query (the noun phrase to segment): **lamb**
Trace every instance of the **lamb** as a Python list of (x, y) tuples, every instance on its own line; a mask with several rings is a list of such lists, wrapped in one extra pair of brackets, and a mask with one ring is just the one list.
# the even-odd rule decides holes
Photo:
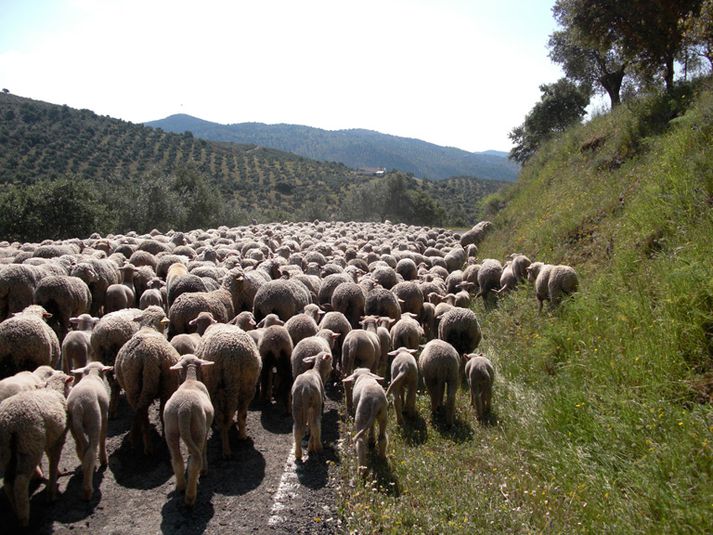
[(483, 421), (489, 413), (491, 406), (492, 390), (495, 374), (493, 366), (490, 360), (482, 354), (476, 354), (472, 353), (462, 356), (466, 360), (465, 367), (465, 373), (469, 387), (472, 407), (475, 409), (478, 420)]
[(143, 310), (152, 305), (158, 306), (164, 309), (164, 295), (162, 292), (162, 288), (166, 285), (163, 281), (157, 277), (153, 277), (148, 283), (147, 288), (139, 297), (139, 308)]
[(310, 455), (319, 453), (322, 449), (321, 436), (321, 420), (325, 395), (324, 383), (332, 370), (332, 356), (329, 352), (323, 351), (314, 356), (303, 359), (305, 364), (314, 363), (314, 367), (297, 376), (291, 388), (291, 405), (293, 420), (293, 429), (295, 456), (297, 461), (302, 461), (302, 451), (301, 442), (307, 426), (310, 432), (308, 451)]
[(572, 267), (564, 265), (556, 265), (544, 264), (541, 262), (534, 262), (527, 268), (528, 280), (535, 282), (535, 287), (536, 297), (538, 301), (538, 310), (542, 311), (544, 301), (549, 299), (551, 307), (557, 307), (564, 296), (569, 295), (577, 291), (578, 287), (578, 280), (576, 272)]
[(512, 260), (512, 271), (518, 282), (524, 282), (527, 278), (527, 269), (531, 264), (531, 260), (527, 256), (520, 254), (515, 253), (510, 255), (510, 257)]
[(320, 329), (320, 331), (314, 336), (303, 339), (299, 343), (294, 346), (291, 356), (291, 361), (292, 377), (294, 378), (308, 369), (304, 362), (304, 359), (317, 354), (323, 351), (326, 351), (332, 354), (332, 349), (337, 339), (340, 335), (328, 329)]
[[(179, 362), (171, 367), (172, 370), (185, 370), (185, 378), (178, 388), (168, 400), (163, 411), (164, 433), (171, 457), (171, 461), (176, 480), (176, 490), (180, 492), (185, 491), (184, 503), (191, 508), (196, 502), (198, 477), (207, 471), (207, 439), (214, 417), (214, 409), (207, 388), (198, 378), (198, 370), (204, 366), (213, 366), (213, 362), (197, 358), (194, 354), (182, 355)], [(184, 473), (184, 464), (180, 448), (180, 438), (185, 443), (190, 456), (188, 461), (187, 478)]]
[(142, 327), (121, 347), (117, 355), (114, 367), (116, 380), (126, 393), (126, 399), (136, 413), (130, 439), (135, 444), (140, 433), (143, 438), (144, 452), (147, 456), (153, 450), (150, 440), (148, 410), (154, 399), (160, 398), (161, 415), (166, 402), (178, 386), (174, 375), (169, 369), (180, 360), (180, 355), (164, 336), (152, 323), (151, 311), (153, 306), (136, 318)]
[(257, 325), (255, 321), (253, 313), (250, 311), (242, 311), (228, 322), (239, 327), (245, 331), (250, 331), (255, 329)]
[(387, 401), (386, 394), (383, 388), (378, 382), (383, 381), (382, 377), (374, 374), (367, 368), (357, 368), (354, 372), (343, 380), (344, 384), (352, 389), (351, 403), (355, 408), (355, 434), (353, 438), (358, 459), (359, 470), (363, 472), (367, 467), (367, 449), (364, 435), (368, 433), (369, 446), (374, 443), (374, 427), (377, 422), (379, 426), (378, 442), (379, 446), (379, 454), (382, 458), (386, 458), (386, 450), (388, 439), (386, 432), (387, 414)]
[(440, 317), (438, 331), (438, 337), (452, 345), (459, 354), (469, 353), (475, 349), (480, 342), (482, 337), (479, 323), (475, 314), (472, 310), (458, 307), (453, 307)]
[(40, 366), (34, 372), (26, 371), (21, 371), (10, 377), (0, 380), (0, 402), (8, 398), (21, 392), (38, 388), (43, 387), (46, 380), (57, 371), (47, 366)]
[(36, 304), (43, 306), (52, 316), (48, 322), (54, 329), (61, 343), (69, 330), (71, 317), (89, 312), (92, 298), (90, 290), (86, 283), (78, 277), (56, 275), (42, 278), (39, 282), (35, 291), (34, 298)]
[(423, 379), (431, 400), (431, 409), (434, 416), (443, 405), (443, 398), (447, 388), (447, 395), (445, 405), (445, 417), (447, 425), (452, 426), (455, 420), (455, 402), (459, 379), (459, 373), (460, 361), (458, 353), (451, 344), (442, 340), (436, 339), (426, 344), (419, 358), (419, 372)]
[(381, 352), (380, 344), (377, 336), (362, 329), (353, 329), (347, 335), (343, 343), (342, 350), (342, 366), (341, 371), (344, 376), (350, 375), (356, 367), (364, 367), (374, 370), (379, 363)]
[(44, 308), (38, 305), (30, 305), (20, 312), (0, 323), (0, 379), (13, 375), (19, 371), (30, 371), (42, 365), (51, 365), (55, 366), (59, 365), (60, 349), (59, 341), (56, 334), (44, 320), (51, 316)]
[(512, 261), (507, 261), (503, 266), (502, 274), (500, 278), (499, 289), (493, 291), (497, 294), (500, 294), (504, 292), (507, 292), (516, 288), (518, 280), (513, 271)]
[(400, 347), (397, 350), (391, 351), (388, 355), (393, 358), (390, 370), (392, 380), (386, 392), (387, 399), (392, 394), (394, 398), (394, 407), (398, 424), (403, 425), (404, 423), (402, 411), (405, 411), (408, 416), (413, 417), (417, 414), (416, 405), (416, 392), (418, 384), (418, 366), (414, 356), (417, 352), (416, 348)]
[(4, 474), (4, 485), (20, 526), (26, 528), (29, 524), (30, 507), (29, 494), (30, 480), (41, 461), (43, 451), (47, 454), (49, 462), (49, 479), (47, 484), (51, 501), (55, 499), (57, 491), (58, 468), (67, 429), (67, 405), (66, 398), (73, 378), (59, 372), (48, 379), (46, 388), (22, 392), (0, 403), (0, 469)]
[(196, 352), (196, 356), (204, 360), (212, 361), (216, 365), (206, 370), (205, 383), (216, 411), (216, 418), (220, 431), (224, 458), (230, 458), (232, 454), (228, 438), (228, 431), (233, 422), (234, 415), (237, 409), (237, 423), (240, 440), (247, 439), (246, 424), (248, 407), (254, 396), (261, 369), (261, 362), (258, 349), (252, 338), (237, 326), (226, 324), (215, 324), (207, 329)]
[(93, 352), (91, 344), (91, 337), (93, 328), (101, 320), (86, 313), (75, 317), (70, 317), (69, 322), (74, 326), (74, 330), (67, 333), (62, 343), (61, 350), (62, 369), (66, 375), (70, 373), (71, 368), (79, 368), (85, 366), (88, 361), (97, 360)]
[(270, 402), (273, 391), (273, 368), (275, 369), (276, 381), (275, 396), (277, 401), (285, 406), (285, 410), (289, 411), (289, 394), (293, 379), (291, 364), (291, 356), (293, 349), (293, 342), (287, 329), (281, 325), (273, 325), (266, 328), (259, 340), (258, 347), (262, 362), (261, 379), (260, 378), (262, 402)]
[(72, 369), (70, 373), (82, 375), (82, 379), (70, 392), (67, 398), (67, 406), (70, 419), (70, 427), (76, 446), (77, 456), (82, 464), (83, 476), (83, 496), (84, 500), (90, 500), (93, 493), (93, 475), (98, 451), (100, 464), (104, 466), (108, 464), (106, 441), (110, 397), (109, 392), (109, 387), (104, 378), (104, 374), (113, 370), (112, 366), (105, 366), (100, 362), (92, 362), (83, 367)]

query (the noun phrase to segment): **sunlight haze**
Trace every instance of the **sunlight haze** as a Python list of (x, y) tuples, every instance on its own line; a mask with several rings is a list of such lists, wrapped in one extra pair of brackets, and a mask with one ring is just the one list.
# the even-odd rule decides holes
[(478, 1), (365, 1), (354, 3), (327, 1), (208, 1), (200, 2), (129, 0), (4, 0), (0, 6), (0, 86), (17, 95), (80, 108), (138, 123), (181, 113), (220, 123), (258, 122), (299, 124), (328, 129), (364, 128), (472, 151), (509, 150), (511, 143), (506, 134), (523, 119), (541, 95), (537, 86), (557, 80), (562, 71), (547, 58), (546, 40), (555, 27), (551, 12), (552, 0), (482, 2)]

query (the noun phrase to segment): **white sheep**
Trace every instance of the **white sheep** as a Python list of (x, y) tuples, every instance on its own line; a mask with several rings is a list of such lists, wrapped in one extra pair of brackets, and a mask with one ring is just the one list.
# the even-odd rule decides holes
[(248, 407), (254, 396), (262, 365), (257, 346), (251, 337), (237, 326), (217, 323), (207, 328), (195, 355), (204, 360), (212, 361), (216, 364), (206, 371), (204, 381), (216, 410), (216, 420), (220, 430), (224, 458), (229, 458), (232, 454), (228, 438), (228, 430), (233, 424), (236, 411), (239, 436), (241, 440), (247, 439), (247, 413)]
[(372, 445), (375, 441), (374, 433), (375, 423), (379, 425), (378, 443), (379, 447), (378, 452), (381, 457), (385, 458), (388, 439), (386, 432), (387, 416), (387, 400), (385, 391), (379, 383), (384, 379), (373, 373), (367, 368), (357, 368), (351, 375), (342, 380), (344, 384), (352, 386), (352, 403), (355, 408), (355, 421), (354, 425), (356, 433), (353, 438), (358, 459), (359, 471), (365, 471), (367, 467), (367, 447), (365, 434), (368, 434), (368, 444)]
[(309, 427), (310, 435), (308, 446), (308, 454), (320, 453), (322, 448), (321, 437), (321, 419), (325, 395), (324, 388), (324, 383), (331, 372), (333, 359), (331, 353), (323, 351), (316, 355), (304, 359), (305, 364), (314, 364), (312, 368), (297, 376), (294, 381), (291, 389), (294, 445), (296, 460), (302, 460), (301, 442), (307, 427)]
[(20, 312), (0, 323), (0, 378), (9, 377), (19, 371), (31, 371), (41, 365), (58, 365), (60, 354), (60, 345), (57, 335), (45, 321), (52, 316), (44, 308), (38, 305), (30, 305)]
[(0, 469), (4, 474), (4, 486), (21, 527), (27, 527), (29, 523), (30, 508), (29, 491), (30, 480), (41, 461), (43, 451), (47, 454), (49, 462), (49, 479), (47, 485), (51, 501), (56, 498), (59, 462), (67, 431), (67, 405), (66, 398), (73, 378), (59, 372), (48, 379), (46, 388), (22, 392), (0, 403)]
[(527, 268), (528, 280), (535, 282), (535, 291), (538, 302), (538, 309), (542, 311), (544, 301), (549, 300), (552, 307), (556, 307), (561, 301), (564, 296), (569, 295), (577, 291), (578, 287), (578, 278), (576, 272), (572, 267), (565, 265), (556, 265), (544, 264), (541, 262), (534, 262)]
[(75, 317), (71, 317), (69, 321), (74, 326), (74, 330), (67, 333), (62, 343), (61, 352), (62, 368), (65, 373), (69, 374), (72, 368), (79, 368), (85, 366), (89, 361), (96, 360), (91, 344), (91, 337), (93, 328), (101, 320), (86, 313)]
[(427, 343), (418, 359), (419, 371), (423, 379), (431, 400), (431, 410), (434, 415), (443, 404), (443, 399), (447, 387), (447, 394), (445, 406), (445, 416), (447, 425), (453, 425), (455, 418), (455, 402), (459, 379), (460, 360), (458, 353), (451, 344), (442, 340), (436, 339)]
[[(199, 474), (204, 474), (207, 469), (207, 439), (214, 416), (214, 409), (207, 388), (198, 378), (198, 370), (204, 366), (213, 366), (213, 362), (202, 359), (190, 354), (182, 356), (179, 362), (170, 368), (174, 370), (184, 370), (185, 379), (167, 402), (164, 409), (164, 434), (171, 456), (171, 461), (176, 479), (176, 491), (185, 491), (184, 503), (191, 508), (195, 503), (197, 492), (197, 483)], [(187, 479), (184, 473), (184, 464), (180, 449), (180, 438), (185, 443), (190, 455), (187, 468)]]
[(495, 375), (494, 367), (489, 359), (482, 354), (469, 354), (462, 356), (466, 361), (465, 368), (465, 372), (470, 391), (471, 405), (475, 409), (478, 420), (483, 421), (490, 412), (492, 395), (492, 391)]
[(392, 395), (394, 399), (394, 407), (398, 424), (403, 425), (403, 415), (404, 409), (408, 416), (413, 417), (417, 414), (416, 407), (416, 392), (418, 384), (418, 366), (414, 356), (418, 350), (406, 347), (400, 347), (388, 354), (393, 358), (390, 371), (392, 380), (386, 392), (387, 398)]
[(98, 451), (101, 467), (108, 464), (106, 441), (110, 397), (108, 384), (103, 376), (114, 369), (110, 366), (105, 366), (100, 362), (92, 362), (81, 368), (72, 369), (70, 373), (82, 375), (82, 379), (70, 392), (67, 398), (67, 406), (70, 419), (70, 428), (75, 442), (77, 455), (82, 464), (83, 476), (83, 496), (84, 500), (90, 500), (93, 493), (93, 475)]

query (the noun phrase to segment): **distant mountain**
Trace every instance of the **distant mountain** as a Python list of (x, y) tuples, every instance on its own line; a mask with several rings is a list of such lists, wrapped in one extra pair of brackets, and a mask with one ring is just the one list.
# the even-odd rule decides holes
[(353, 168), (375, 168), (396, 169), (410, 173), (418, 177), (438, 180), (456, 176), (473, 176), (491, 180), (514, 181), (519, 173), (519, 166), (507, 159), (507, 152), (491, 151), (472, 153), (452, 147), (444, 147), (416, 139), (393, 136), (369, 130), (355, 129), (330, 131), (306, 126), (283, 124), (244, 123), (225, 125), (207, 121), (183, 114), (179, 114), (143, 124), (176, 133), (190, 132), (201, 139), (258, 145), (282, 150), (315, 160), (339, 162)]

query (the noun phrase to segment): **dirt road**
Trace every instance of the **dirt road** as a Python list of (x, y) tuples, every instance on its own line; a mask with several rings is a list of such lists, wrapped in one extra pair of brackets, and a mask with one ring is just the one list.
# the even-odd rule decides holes
[[(335, 493), (332, 475), (337, 467), (336, 442), (338, 438), (338, 393), (330, 392), (323, 417), (323, 439), (325, 450), (321, 458), (295, 464), (292, 452), (292, 419), (275, 406), (264, 408), (255, 403), (248, 414), (249, 441), (240, 442), (235, 431), (231, 436), (234, 459), (222, 460), (219, 435), (215, 432), (208, 441), (208, 473), (200, 479), (196, 507), (191, 511), (183, 505), (183, 496), (174, 491), (175, 484), (167, 448), (157, 432), (153, 436), (157, 452), (151, 457), (144, 456), (142, 448), (131, 449), (128, 433), (133, 415), (131, 409), (122, 401), (119, 418), (110, 422), (108, 443), (109, 465), (95, 474), (95, 495), (89, 503), (82, 500), (82, 477), (72, 438), (68, 432), (59, 471), (69, 473), (59, 478), (60, 493), (56, 502), (48, 503), (44, 485), (38, 486), (32, 498), (30, 528), (20, 532), (4, 492), (0, 498), (0, 532), (4, 533), (142, 535), (159, 533), (182, 535), (196, 534), (287, 533), (340, 533), (335, 507)], [(154, 406), (151, 416), (155, 424), (159, 413)], [(47, 460), (43, 458), (43, 469), (47, 470)]]

